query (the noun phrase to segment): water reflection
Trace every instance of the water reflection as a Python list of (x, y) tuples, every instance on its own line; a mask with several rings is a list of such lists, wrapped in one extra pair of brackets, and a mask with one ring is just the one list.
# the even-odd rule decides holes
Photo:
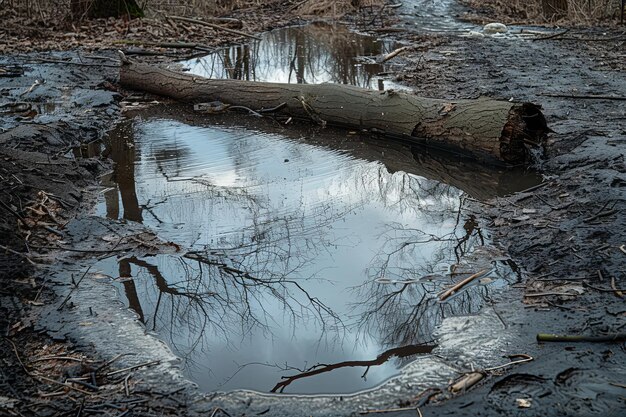
[(347, 84), (368, 88), (384, 88), (382, 81), (377, 75), (385, 70), (383, 65), (375, 63), (374, 59), (368, 59), (362, 57), (373, 57), (390, 52), (394, 46), (392, 42), (378, 39), (374, 37), (350, 32), (345, 26), (317, 23), (308, 25), (274, 30), (263, 34), (262, 40), (230, 47), (204, 57), (183, 62), (190, 69), (191, 73), (211, 78), (229, 78), (245, 80), (286, 83), (313, 84), (328, 82)]
[[(139, 222), (143, 221), (142, 211), (139, 205), (135, 185), (135, 176), (134, 163), (136, 154), (134, 141), (134, 137), (131, 132), (125, 134), (118, 130), (119, 140), (110, 142), (108, 149), (110, 158), (115, 162), (114, 174), (110, 181), (117, 185), (124, 209), (122, 218), (128, 220)], [(107, 203), (107, 213), (108, 217), (115, 218), (119, 217), (119, 205), (118, 194), (116, 189), (105, 191), (105, 196)]]
[[(371, 387), (397, 373), (399, 368), (420, 351), (407, 348), (430, 343), (432, 329), (447, 315), (475, 311), (488, 295), (488, 286), (472, 286), (445, 303), (438, 303), (437, 294), (450, 280), (444, 277), (466, 252), (483, 239), (473, 220), (459, 217), (463, 192), (449, 185), (402, 171), (392, 172), (379, 162), (354, 158), (349, 153), (241, 128), (195, 127), (171, 120), (135, 118), (118, 127), (110, 137), (110, 154), (116, 162), (114, 177), (121, 199), (106, 195), (98, 210), (105, 216), (140, 221), (157, 231), (161, 237), (190, 249), (184, 254), (144, 258), (132, 257), (105, 260), (99, 267), (117, 275), (128, 303), (148, 329), (154, 330), (184, 359), (186, 373), (205, 390), (244, 388), (268, 391), (285, 377), (321, 369), (318, 364), (333, 366), (333, 371), (295, 378), (285, 391), (303, 393), (345, 393)], [(353, 365), (337, 366), (348, 361)]]

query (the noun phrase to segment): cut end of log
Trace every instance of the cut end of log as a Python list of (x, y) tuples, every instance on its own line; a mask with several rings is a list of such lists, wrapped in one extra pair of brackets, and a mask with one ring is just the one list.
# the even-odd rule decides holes
[(530, 103), (523, 103), (512, 108), (509, 113), (507, 122), (504, 127), (500, 139), (500, 151), (501, 157), (505, 162), (513, 164), (520, 164), (528, 162), (528, 156), (527, 145), (533, 147), (540, 147), (544, 141), (549, 130), (545, 118), (540, 109), (540, 106)]

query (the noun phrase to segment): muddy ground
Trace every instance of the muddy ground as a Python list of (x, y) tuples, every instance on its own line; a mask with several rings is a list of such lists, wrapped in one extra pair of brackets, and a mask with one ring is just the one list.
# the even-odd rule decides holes
[[(604, 29), (569, 32), (568, 37), (533, 41), (516, 38), (465, 38), (454, 35), (393, 34), (400, 39), (421, 45), (416, 52), (396, 58), (397, 78), (424, 96), (466, 98), (484, 96), (542, 103), (551, 130), (544, 154), (536, 161), (546, 180), (539, 188), (482, 203), (469, 201), (465, 210), (478, 214), (484, 228), (521, 271), (521, 281), (501, 295), (492, 307), (504, 331), (519, 335), (503, 352), (531, 355), (535, 360), (490, 373), (481, 383), (461, 395), (439, 394), (426, 403), (408, 398), (385, 409), (420, 405), (421, 415), (622, 415), (626, 405), (624, 345), (620, 343), (536, 343), (536, 333), (583, 334), (623, 334), (626, 314), (622, 295), (613, 288), (625, 290), (626, 232), (624, 217), (626, 181), (626, 108), (620, 100), (626, 93), (623, 52), (624, 42), (622, 32)], [(0, 231), (2, 238), (0, 264), (0, 346), (0, 415), (346, 415), (374, 407), (310, 409), (294, 408), (295, 402), (251, 395), (237, 400), (201, 395), (176, 372), (176, 359), (165, 349), (141, 344), (145, 333), (115, 302), (94, 310), (89, 299), (115, 299), (114, 293), (87, 269), (99, 258), (124, 253), (176, 252), (176, 246), (156, 240), (151, 232), (131, 223), (106, 221), (91, 215), (99, 177), (111, 167), (108, 158), (76, 158), (118, 120), (125, 93), (116, 86), (115, 54), (107, 51), (73, 53), (10, 55), (0, 57), (0, 67), (16, 72), (0, 78), (1, 103), (34, 102), (30, 107), (3, 106), (0, 136)], [(450, 364), (467, 371), (472, 362), (449, 355)], [(383, 415), (416, 415), (415, 410), (401, 410)], [(72, 60), (72, 65), (41, 61)], [(117, 327), (120, 318), (129, 321), (128, 326)], [(78, 378), (71, 385), (65, 378)], [(126, 103), (140, 100), (135, 96)]]

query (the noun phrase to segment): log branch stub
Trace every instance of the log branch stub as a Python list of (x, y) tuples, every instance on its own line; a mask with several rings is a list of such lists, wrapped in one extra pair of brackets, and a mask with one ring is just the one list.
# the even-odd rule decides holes
[(228, 104), (263, 110), (283, 105), (278, 113), (315, 122), (374, 132), (385, 136), (399, 138), (427, 146), (470, 154), (478, 159), (510, 164), (523, 164), (529, 161), (528, 146), (540, 146), (549, 130), (539, 106), (529, 103), (514, 103), (486, 98), (471, 100), (447, 100), (426, 98), (390, 90), (383, 92), (339, 84), (291, 84), (269, 83), (228, 79), (209, 79), (195, 75), (182, 73), (125, 59), (120, 70), (120, 82), (124, 87), (147, 92), (191, 103), (218, 101)]

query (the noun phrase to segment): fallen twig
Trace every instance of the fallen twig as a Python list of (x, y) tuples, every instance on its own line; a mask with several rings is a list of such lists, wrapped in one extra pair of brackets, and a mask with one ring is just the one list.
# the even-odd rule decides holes
[(611, 286), (616, 296), (620, 298), (623, 298), (623, 292), (620, 290), (616, 288), (615, 279), (615, 277), (611, 277)]
[(543, 40), (547, 40), (556, 38), (566, 34), (572, 30), (569, 28), (565, 30), (564, 31), (547, 36), (542, 37), (538, 37), (531, 39), (534, 41)]
[(101, 365), (95, 370), (95, 373), (97, 373), (101, 370), (109, 366), (113, 363), (119, 359), (124, 356), (131, 355), (133, 354), (131, 353), (122, 353), (115, 356), (115, 357)]
[(596, 287), (586, 282), (583, 282), (583, 285), (594, 290), (601, 292), (616, 292), (614, 291), (626, 292), (626, 289), (611, 288), (611, 289), (606, 288), (602, 288)]
[(33, 363), (42, 361), (55, 360), (65, 360), (72, 361), (81, 362), (85, 361), (81, 358), (78, 358), (66, 356), (46, 356), (44, 357), (36, 358), (30, 361)]
[(245, 106), (230, 106), (229, 105), (228, 110), (242, 110), (246, 111), (251, 115), (255, 116), (256, 117), (263, 117), (262, 114), (261, 114), (256, 111), (249, 108)]
[(528, 362), (534, 360), (534, 358), (529, 355), (525, 354), (517, 354), (515, 355), (511, 355), (510, 358), (515, 357), (522, 357), (523, 359), (512, 361), (508, 363), (494, 367), (484, 369), (485, 372), (490, 372), (510, 366), (521, 363)]
[(405, 46), (398, 48), (384, 56), (379, 63), (383, 63), (390, 60), (400, 54), (410, 49), (412, 47), (408, 46)]
[(440, 302), (445, 300), (460, 289), (475, 279), (489, 272), (490, 270), (484, 269), (468, 277), (456, 284), (452, 287), (444, 292), (440, 296)]
[(15, 255), (25, 258), (30, 264), (35, 265), (37, 264), (28, 256), (28, 255), (14, 250), (6, 246), (2, 245), (0, 245), (0, 249), (3, 249)]
[(223, 409), (219, 407), (215, 407), (210, 415), (210, 417), (215, 417), (218, 412), (220, 412), (224, 414), (229, 417), (231, 417), (231, 415)]
[(359, 412), (360, 415), (364, 415), (378, 413), (389, 413), (406, 411), (410, 411), (415, 410), (418, 414), (418, 416), (422, 416), (421, 412), (418, 407), (403, 407), (405, 408), (400, 408), (380, 409), (368, 410)]
[[(80, 284), (91, 268), (92, 266), (90, 265), (78, 281), (70, 290), (66, 297), (57, 309), (57, 311), (61, 311), (65, 305), (69, 300), (70, 299), (73, 292)], [(73, 280), (73, 275), (72, 278)]]
[(472, 372), (462, 376), (459, 380), (450, 386), (449, 389), (451, 392), (455, 393), (466, 390), (470, 388), (477, 383), (482, 380), (486, 375), (482, 372)]
[(125, 394), (128, 398), (130, 396), (129, 381), (132, 375), (132, 373), (129, 373), (124, 379), (124, 384)]
[(35, 80), (35, 81), (28, 89), (18, 95), (21, 97), (31, 92), (40, 85), (44, 83), (38, 79)]
[(593, 343), (612, 342), (620, 342), (626, 340), (626, 333), (618, 333), (602, 336), (569, 335), (560, 335), (540, 333), (536, 335), (537, 342), (589, 342)]
[(588, 222), (596, 219), (601, 217), (605, 217), (616, 213), (618, 212), (618, 210), (612, 209), (611, 210), (603, 211), (598, 213), (594, 215), (584, 219), (585, 222)]
[(259, 113), (271, 113), (276, 112), (282, 109), (286, 106), (286, 105), (285, 101), (277, 106), (271, 108), (265, 109), (260, 109), (256, 111)]
[(139, 368), (144, 367), (160, 364), (162, 362), (159, 360), (154, 360), (156, 361), (152, 361), (137, 365), (132, 366), (118, 370), (107, 373), (106, 376), (109, 377), (117, 374), (131, 371)]
[(77, 388), (68, 383), (63, 383), (50, 378), (45, 377), (40, 375), (32, 374), (32, 377), (38, 379), (54, 384), (65, 387), (72, 390), (79, 392), (86, 395), (92, 395), (92, 393), (79, 388)]

